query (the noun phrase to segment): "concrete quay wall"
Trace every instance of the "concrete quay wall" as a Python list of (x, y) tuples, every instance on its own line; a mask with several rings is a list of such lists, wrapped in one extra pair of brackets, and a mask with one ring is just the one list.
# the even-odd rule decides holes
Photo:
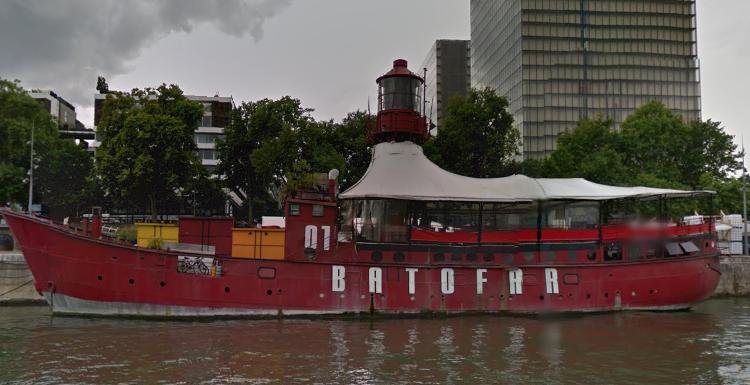
[(21, 253), (19, 252), (0, 252), (0, 305), (29, 304), (46, 304), (44, 298), (37, 293), (34, 287), (32, 275)]
[(721, 256), (720, 270), (722, 274), (720, 281), (714, 295), (721, 296), (745, 296), (750, 295), (750, 256)]

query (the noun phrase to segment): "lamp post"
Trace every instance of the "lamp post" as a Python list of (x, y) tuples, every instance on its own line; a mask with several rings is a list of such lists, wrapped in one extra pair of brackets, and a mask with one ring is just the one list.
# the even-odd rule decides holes
[(33, 189), (33, 180), (34, 158), (34, 140), (35, 122), (36, 121), (32, 120), (32, 125), (30, 147), (30, 154), (29, 179), (28, 202), (28, 211), (31, 215), (32, 211)]
[(748, 255), (747, 232), (747, 175), (747, 171), (746, 167), (745, 162), (746, 155), (744, 145), (744, 136), (743, 138), (743, 148), (742, 152), (743, 158), (743, 172), (742, 176), (743, 180), (742, 186), (743, 204), (743, 224), (742, 233), (743, 251), (743, 255)]

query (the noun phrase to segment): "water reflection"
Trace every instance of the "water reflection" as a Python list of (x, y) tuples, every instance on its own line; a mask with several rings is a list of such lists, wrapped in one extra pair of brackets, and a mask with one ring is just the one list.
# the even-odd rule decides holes
[(367, 321), (327, 320), (288, 320), (201, 322), (157, 322), (126, 320), (101, 320), (49, 317), (45, 308), (0, 308), (0, 383), (18, 384), (97, 383), (256, 383), (340, 383), (344, 384), (397, 383), (523, 383), (556, 384), (580, 383), (739, 384), (750, 383), (750, 299), (724, 299), (710, 301), (689, 313), (626, 313), (555, 319), (544, 319), (483, 316), (441, 319), (408, 319)]

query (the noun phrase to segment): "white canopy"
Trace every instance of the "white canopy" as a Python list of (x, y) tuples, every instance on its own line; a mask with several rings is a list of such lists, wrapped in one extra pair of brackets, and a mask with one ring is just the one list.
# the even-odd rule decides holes
[(536, 179), (521, 175), (515, 175), (499, 178), (475, 178), (458, 175), (442, 169), (425, 157), (421, 146), (408, 142), (379, 143), (374, 147), (372, 160), (364, 176), (356, 184), (340, 195), (341, 199), (381, 198), (428, 201), (467, 201), (490, 202), (511, 202), (558, 199), (579, 200), (605, 200), (631, 197), (668, 196), (685, 196), (713, 193), (706, 191), (697, 192), (643, 187), (620, 187), (597, 184), (581, 178), (544, 178)]

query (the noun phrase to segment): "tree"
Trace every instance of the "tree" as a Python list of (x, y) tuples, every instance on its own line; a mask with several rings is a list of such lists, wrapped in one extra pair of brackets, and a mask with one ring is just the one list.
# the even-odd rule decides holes
[[(274, 182), (283, 178), (282, 170), (289, 168), (294, 162), (285, 161), (283, 165), (273, 165), (275, 159), (284, 158), (283, 154), (292, 154), (290, 144), (294, 142), (293, 131), (313, 120), (309, 114), (312, 110), (302, 107), (299, 100), (286, 96), (277, 100), (265, 99), (254, 102), (245, 102), (232, 111), (232, 118), (229, 125), (225, 130), (225, 138), (216, 142), (219, 161), (216, 172), (225, 176), (224, 184), (243, 201), (249, 222), (253, 220), (254, 208), (269, 210), (273, 201), (272, 192), (278, 193), (278, 187)], [(261, 155), (253, 155), (261, 149)]]
[(602, 117), (581, 120), (573, 131), (559, 136), (557, 148), (543, 164), (543, 175), (550, 177), (583, 177), (598, 183), (621, 185), (639, 185), (664, 188), (714, 190), (718, 192), (716, 200), (720, 207), (735, 209), (739, 201), (738, 182), (732, 175), (741, 168), (740, 155), (731, 135), (727, 134), (718, 122), (708, 121), (685, 122), (682, 118), (658, 101), (652, 101), (639, 108), (626, 118), (619, 133), (611, 130), (611, 121)]
[(513, 126), (513, 118), (507, 110), (509, 101), (488, 88), (481, 90), (472, 90), (466, 95), (455, 96), (449, 101), (444, 122), (435, 138), (429, 140), (424, 146), (426, 155), (434, 162), (447, 170), (463, 175), (478, 177), (494, 177), (506, 175), (509, 169), (513, 168), (514, 158), (519, 155), (519, 133)]
[(34, 132), (34, 201), (52, 209), (57, 213), (56, 217), (68, 216), (76, 213), (85, 200), (81, 198), (87, 194), (87, 178), (91, 169), (91, 159), (89, 153), (69, 140), (60, 139), (58, 135), (57, 124), (49, 113), (21, 87), (20, 83), (0, 79), (0, 199), (1, 203), (12, 202), (26, 202), (28, 187), (28, 170), (30, 158), (30, 145), (32, 127)]
[(45, 153), (39, 155), (39, 166), (35, 171), (35, 188), (47, 206), (51, 217), (58, 219), (67, 216), (80, 215), (84, 209), (92, 203), (94, 199), (95, 188), (92, 184), (92, 179), (88, 177), (93, 167), (93, 157), (83, 146), (77, 144), (72, 140), (60, 140), (56, 146)]
[(344, 191), (350, 187), (359, 180), (363, 176), (370, 164), (372, 147), (368, 137), (370, 125), (374, 121), (374, 117), (363, 111), (350, 112), (335, 128), (332, 140), (334, 148), (343, 158), (344, 164), (339, 177), (339, 182), (340, 190)]
[(159, 208), (175, 198), (180, 191), (191, 191), (201, 172), (201, 165), (195, 150), (194, 133), (203, 114), (203, 108), (200, 103), (188, 100), (177, 85), (162, 85), (155, 89), (135, 89), (130, 93), (107, 94), (98, 128), (103, 138), (101, 145), (96, 154), (96, 169), (105, 191), (120, 207), (135, 207), (149, 210), (155, 219)]
[(109, 88), (105, 78), (101, 76), (97, 76), (97, 81), (96, 90), (101, 94), (105, 94), (109, 93)]
[(542, 167), (544, 175), (558, 177), (581, 177), (598, 183), (611, 184), (623, 184), (632, 176), (623, 163), (623, 159), (618, 147), (618, 135), (611, 130), (612, 120), (602, 117), (592, 119), (584, 119), (580, 121), (575, 129), (559, 136), (556, 150), (550, 156)]

